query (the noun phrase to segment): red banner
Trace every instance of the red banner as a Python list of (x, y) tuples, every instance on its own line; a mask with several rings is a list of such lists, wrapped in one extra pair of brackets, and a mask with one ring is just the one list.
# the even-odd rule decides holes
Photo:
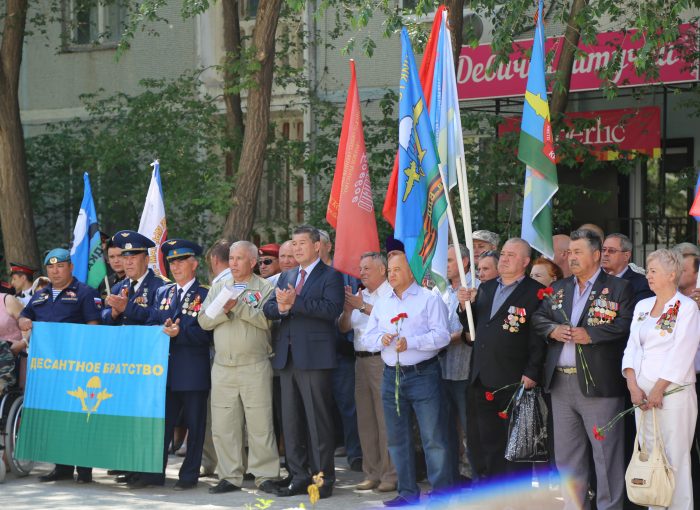
[[(634, 40), (635, 29), (626, 32), (608, 32), (599, 34), (594, 45), (578, 45), (583, 55), (574, 62), (570, 91), (575, 92), (601, 89), (602, 84), (597, 72), (613, 60), (618, 46), (622, 48), (621, 67), (612, 80), (619, 87), (627, 87), (649, 85), (656, 83), (672, 83), (693, 82), (698, 80), (698, 69), (684, 59), (683, 53), (695, 51), (697, 45), (695, 28), (690, 24), (682, 24), (680, 28), (681, 36), (676, 42), (662, 49), (658, 62), (660, 76), (655, 80), (635, 74), (636, 51), (644, 44), (641, 38)], [(514, 42), (509, 62), (500, 65), (492, 72), (487, 71), (495, 60), (490, 44), (481, 45), (476, 48), (462, 47), (457, 70), (457, 81), (459, 100), (468, 100), (520, 96), (524, 96), (529, 69), (528, 55), (532, 45), (532, 39)], [(556, 53), (552, 63), (546, 71), (550, 76), (556, 69), (564, 42), (563, 37), (547, 38), (545, 46), (547, 52), (553, 49)]]
[[(570, 129), (561, 131), (556, 138), (560, 140), (564, 137), (577, 140), (591, 149), (598, 159), (607, 161), (617, 159), (620, 151), (632, 151), (656, 157), (660, 157), (660, 109), (656, 107), (644, 107), (636, 109), (620, 109), (584, 112), (567, 113), (566, 122)], [(499, 136), (511, 132), (520, 132), (521, 117), (508, 117), (499, 127)], [(576, 119), (596, 120), (594, 125), (580, 129), (574, 128)], [(615, 146), (617, 150), (612, 150), (611, 146)]]
[(360, 256), (365, 252), (379, 252), (379, 244), (362, 122), (354, 61), (350, 60), (351, 78), (346, 103), (333, 183), (328, 205), (326, 218), (330, 225), (336, 229), (334, 268), (342, 272), (359, 278)]

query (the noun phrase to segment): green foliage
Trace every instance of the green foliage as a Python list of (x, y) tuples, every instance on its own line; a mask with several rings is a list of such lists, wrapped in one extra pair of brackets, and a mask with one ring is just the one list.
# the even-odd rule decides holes
[(231, 184), (223, 178), (221, 148), (224, 142), (224, 127), (214, 99), (202, 94), (198, 74), (191, 73), (174, 80), (145, 79), (141, 81), (142, 92), (134, 97), (121, 93), (106, 97), (96, 93), (82, 97), (88, 116), (51, 126), (46, 134), (27, 139), (28, 167), (40, 248), (68, 244), (82, 196), (82, 172), (89, 172), (98, 215), (103, 230), (110, 233), (124, 228), (137, 229), (151, 175), (150, 162), (159, 158), (169, 235), (202, 240), (217, 234), (223, 217), (227, 211)]

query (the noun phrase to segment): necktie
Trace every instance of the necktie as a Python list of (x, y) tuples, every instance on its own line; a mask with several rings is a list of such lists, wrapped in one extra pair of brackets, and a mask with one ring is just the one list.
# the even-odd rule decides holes
[(301, 276), (298, 283), (295, 288), (295, 291), (298, 296), (301, 293), (303, 286), (305, 282), (306, 271), (304, 269), (300, 269), (300, 274)]
[(177, 298), (177, 306), (178, 308), (181, 307), (182, 300), (183, 296), (183, 289), (181, 288), (178, 289)]
[(129, 290), (129, 296), (131, 296), (135, 293), (136, 287), (138, 283), (138, 280), (131, 280)]

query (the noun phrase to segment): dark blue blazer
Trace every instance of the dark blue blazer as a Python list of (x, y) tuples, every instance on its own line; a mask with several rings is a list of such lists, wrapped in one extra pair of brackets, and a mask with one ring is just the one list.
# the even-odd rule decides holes
[[(307, 278), (301, 292), (296, 298), (292, 308), (286, 316), (279, 313), (275, 294), (266, 302), (263, 308), (266, 317), (271, 320), (280, 320), (279, 333), (274, 340), (273, 346), (275, 354), (272, 360), (273, 369), (281, 369), (286, 366), (290, 344), (294, 366), (303, 369), (331, 369), (336, 367), (336, 344), (337, 334), (336, 321), (343, 309), (344, 301), (344, 290), (342, 274), (320, 261)], [(276, 286), (281, 289), (287, 289), (289, 284), (295, 287), (299, 267), (282, 273)]]
[(645, 275), (635, 272), (629, 266), (620, 278), (627, 280), (631, 287), (633, 296), (632, 303), (633, 309), (639, 301), (646, 298), (656, 296), (650, 289)]
[[(112, 307), (105, 307), (101, 315), (103, 324), (108, 325), (153, 325), (157, 323), (151, 321), (150, 309), (154, 304), (156, 297), (156, 291), (169, 281), (156, 275), (150, 268), (146, 277), (137, 292), (128, 296), (128, 302), (124, 312), (115, 320), (111, 317)], [(115, 284), (111, 290), (111, 294), (120, 294), (123, 289), (129, 289), (131, 283), (129, 277)]]
[(169, 317), (174, 322), (179, 319), (180, 333), (170, 341), (167, 387), (173, 391), (205, 391), (211, 388), (210, 377), (210, 359), (209, 350), (213, 339), (212, 332), (203, 330), (199, 325), (197, 318), (200, 312), (201, 306), (208, 294), (209, 287), (201, 285), (196, 279), (192, 286), (183, 295), (181, 302), (177, 302), (176, 291), (177, 287), (175, 283), (159, 287), (154, 304), (150, 309), (151, 315), (150, 321), (159, 324), (164, 324)]

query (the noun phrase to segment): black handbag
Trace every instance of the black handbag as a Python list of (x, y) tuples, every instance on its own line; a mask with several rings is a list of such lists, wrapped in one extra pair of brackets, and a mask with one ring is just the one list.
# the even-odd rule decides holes
[(508, 431), (508, 439), (505, 454), (506, 459), (512, 462), (549, 462), (547, 421), (548, 415), (547, 406), (542, 394), (542, 390), (538, 387), (528, 390), (521, 387), (515, 397), (515, 401), (510, 419)]

